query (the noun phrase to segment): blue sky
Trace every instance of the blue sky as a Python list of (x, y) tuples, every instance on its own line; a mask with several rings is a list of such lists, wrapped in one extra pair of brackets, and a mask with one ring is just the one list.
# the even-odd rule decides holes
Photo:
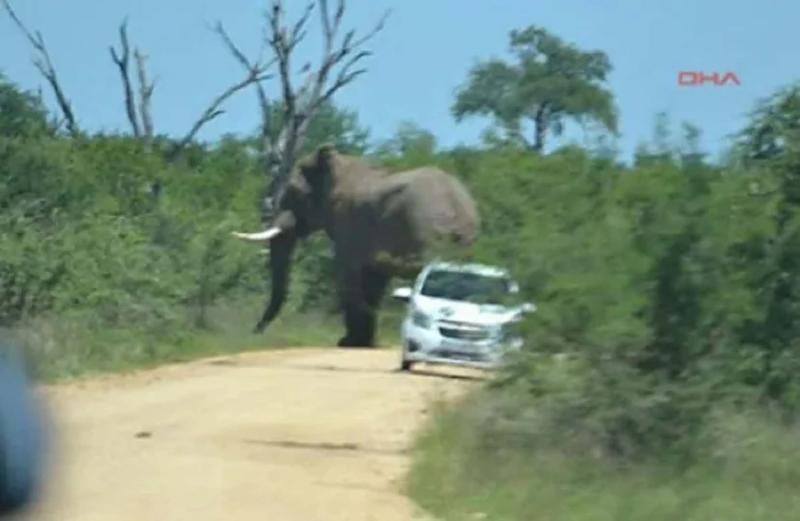
[[(449, 113), (455, 92), (476, 60), (506, 55), (509, 30), (536, 24), (585, 49), (601, 49), (610, 56), (614, 69), (609, 81), (621, 114), (619, 149), (628, 157), (639, 142), (651, 138), (655, 113), (668, 110), (675, 124), (687, 120), (703, 128), (703, 148), (716, 154), (726, 143), (726, 137), (740, 128), (755, 101), (800, 78), (800, 53), (796, 53), (796, 22), (800, 17), (800, 3), (795, 0), (535, 0), (348, 0), (347, 25), (367, 29), (390, 7), (393, 12), (386, 29), (373, 41), (369, 73), (337, 96), (338, 104), (355, 109), (375, 140), (390, 137), (402, 121), (411, 121), (433, 132), (443, 146), (476, 142), (488, 122), (480, 119), (457, 125)], [(157, 132), (183, 134), (211, 98), (242, 74), (208, 27), (220, 19), (241, 46), (255, 54), (260, 44), (267, 0), (115, 0), (67, 2), (52, 0), (15, 0), (14, 7), (27, 24), (43, 32), (65, 89), (83, 126), (92, 130), (127, 130), (117, 72), (109, 57), (108, 45), (115, 41), (118, 23), (127, 15), (133, 41), (150, 55), (151, 75), (158, 79), (153, 108)], [(30, 61), (31, 48), (4, 15), (0, 19), (0, 71), (22, 87), (35, 89), (43, 82)], [(206, 127), (199, 137), (208, 140), (227, 132), (244, 133), (256, 128), (258, 113), (253, 93), (246, 92), (228, 104), (226, 114)], [(677, 86), (677, 73), (684, 70), (735, 72), (742, 86), (690, 88)], [(316, 58), (320, 53), (315, 24), (297, 62)], [(286, 0), (290, 13), (297, 13), (306, 2)]]

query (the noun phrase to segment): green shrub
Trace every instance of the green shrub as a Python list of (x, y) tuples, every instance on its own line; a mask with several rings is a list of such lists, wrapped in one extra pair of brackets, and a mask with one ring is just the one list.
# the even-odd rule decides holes
[(407, 483), (407, 492), (426, 510), (443, 520), (487, 519), (509, 521), (539, 519), (609, 521), (637, 521), (642, 519), (700, 521), (719, 518), (741, 521), (793, 520), (800, 504), (794, 490), (799, 484), (797, 426), (780, 427), (778, 419), (768, 413), (740, 412), (720, 406), (705, 421), (705, 438), (716, 440), (702, 458), (689, 463), (672, 460), (667, 454), (644, 465), (609, 457), (603, 451), (587, 452), (569, 431), (558, 432), (543, 426), (534, 410), (521, 417), (517, 410), (526, 406), (510, 394), (473, 394), (456, 406), (435, 408), (430, 422), (417, 442), (414, 462)]

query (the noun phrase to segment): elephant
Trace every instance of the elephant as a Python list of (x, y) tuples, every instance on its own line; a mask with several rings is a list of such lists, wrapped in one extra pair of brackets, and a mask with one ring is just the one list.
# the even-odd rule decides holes
[(270, 298), (254, 332), (260, 334), (279, 313), (288, 295), (292, 255), (298, 241), (317, 231), (324, 230), (332, 241), (338, 292), (344, 314), (345, 334), (338, 342), (339, 347), (375, 347), (377, 311), (391, 279), (410, 267), (417, 266), (434, 245), (444, 242), (464, 252), (475, 242), (480, 225), (477, 206), (466, 187), (455, 177), (435, 167), (424, 167), (393, 173), (372, 164), (364, 158), (339, 153), (333, 145), (323, 145), (298, 161), (287, 180), (283, 194), (277, 203), (270, 224), (264, 231), (256, 233), (233, 232), (237, 238), (269, 244), (272, 285)]

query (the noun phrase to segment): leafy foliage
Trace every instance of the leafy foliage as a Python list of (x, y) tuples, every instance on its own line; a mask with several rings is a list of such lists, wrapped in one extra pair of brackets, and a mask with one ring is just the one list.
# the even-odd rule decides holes
[[(13, 85), (2, 83), (0, 89), (0, 210), (0, 327), (25, 327), (49, 317), (68, 317), (99, 336), (105, 331), (130, 330), (157, 340), (221, 326), (211, 319), (220, 302), (261, 300), (265, 291), (265, 259), (259, 251), (230, 238), (230, 230), (258, 227), (257, 204), (264, 182), (263, 171), (249, 141), (228, 136), (213, 146), (190, 146), (180, 163), (168, 161), (169, 143), (157, 141), (150, 146), (133, 138), (116, 135), (98, 135), (71, 140), (48, 131), (46, 115), (35, 98), (18, 91)], [(296, 275), (295, 307), (307, 310), (335, 308), (325, 241), (319, 239), (301, 252)], [(366, 131), (358, 125), (356, 114), (327, 105), (311, 128), (309, 146), (331, 141), (354, 154), (366, 148)], [(60, 357), (58, 345), (48, 356)], [(161, 187), (156, 198), (152, 186)]]
[[(510, 35), (510, 49), (516, 60), (515, 65), (496, 59), (477, 64), (470, 72), (466, 85), (460, 90), (452, 110), (458, 120), (470, 115), (491, 116), (505, 132), (507, 140), (512, 143), (522, 143), (539, 152), (543, 151), (546, 134), (561, 135), (566, 119), (589, 120), (599, 123), (610, 131), (616, 132), (616, 114), (611, 93), (603, 85), (611, 69), (609, 58), (601, 51), (585, 52), (538, 27), (532, 26), (520, 31), (512, 31)], [(534, 136), (531, 142), (524, 137), (524, 121), (532, 121), (534, 128)]]
[[(674, 448), (687, 458), (703, 450), (704, 420), (718, 407), (764, 403), (776, 405), (792, 418), (798, 411), (796, 338), (797, 266), (795, 176), (800, 167), (793, 152), (798, 139), (787, 129), (782, 153), (742, 167), (735, 165), (711, 166), (704, 163), (696, 128), (685, 125), (684, 141), (673, 144), (666, 115), (657, 119), (655, 143), (632, 168), (623, 168), (575, 149), (543, 158), (508, 149), (468, 155), (467, 181), (480, 198), (484, 227), (476, 257), (509, 266), (541, 310), (528, 323), (528, 344), (536, 347), (511, 364), (497, 385), (514, 393), (523, 388), (530, 397), (529, 407), (538, 409), (558, 432), (574, 432), (586, 438), (587, 447), (623, 458), (640, 458)], [(567, 381), (547, 377), (549, 353), (569, 356), (577, 362), (564, 366)], [(785, 106), (785, 99), (778, 98), (775, 105)]]
[(22, 92), (0, 74), (0, 136), (7, 137), (39, 135), (49, 131), (49, 125), (46, 112), (40, 100), (28, 93)]

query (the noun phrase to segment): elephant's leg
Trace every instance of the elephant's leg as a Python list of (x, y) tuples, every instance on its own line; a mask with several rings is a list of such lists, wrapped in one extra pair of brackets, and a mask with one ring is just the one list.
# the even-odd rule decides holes
[(367, 315), (364, 311), (363, 305), (357, 306), (354, 304), (347, 307), (345, 311), (345, 319), (347, 331), (345, 335), (339, 341), (337, 345), (340, 347), (349, 347), (354, 348), (371, 347), (369, 341), (366, 337), (364, 332), (368, 330), (369, 324)]
[(358, 332), (362, 330), (364, 321), (363, 305), (353, 299), (346, 299), (343, 303), (343, 307), (346, 331), (344, 336), (336, 343), (340, 347), (361, 347), (361, 342), (359, 338)]
[(337, 343), (341, 347), (374, 347), (375, 341), (377, 315), (381, 300), (388, 286), (390, 278), (385, 272), (372, 268), (364, 268), (356, 274), (351, 272), (341, 280), (342, 301), (346, 328), (346, 335)]
[(361, 271), (357, 269), (350, 269), (343, 267), (339, 267), (338, 272), (338, 281), (340, 298), (346, 330), (345, 335), (336, 343), (340, 347), (354, 347), (359, 346), (359, 338), (358, 332), (363, 330), (364, 312), (364, 299), (362, 287)]
[(363, 329), (359, 332), (363, 346), (374, 347), (376, 344), (376, 339), (377, 323), (381, 302), (388, 286), (391, 277), (383, 271), (372, 268), (365, 268), (362, 277), (364, 299), (366, 306), (364, 310)]

